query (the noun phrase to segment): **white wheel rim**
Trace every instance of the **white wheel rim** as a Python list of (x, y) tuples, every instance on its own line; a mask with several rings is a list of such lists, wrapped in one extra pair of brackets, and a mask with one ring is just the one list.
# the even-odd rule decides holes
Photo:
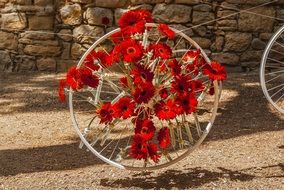
[[(73, 101), (73, 92), (71, 89), (69, 92), (69, 107), (73, 126), (76, 132), (86, 147), (95, 155), (100, 159), (105, 162), (115, 167), (122, 169), (134, 170), (138, 171), (147, 170), (153, 170), (158, 169), (169, 166), (181, 160), (187, 156), (201, 144), (208, 134), (211, 129), (215, 119), (216, 115), (221, 91), (219, 91), (219, 85), (222, 86), (220, 81), (218, 86), (218, 80), (213, 82), (215, 92), (214, 97), (214, 102), (211, 114), (211, 117), (205, 129), (197, 142), (193, 146), (188, 149), (181, 155), (170, 162), (169, 162), (155, 166), (151, 166), (146, 168), (141, 167), (137, 167), (125, 166), (121, 164), (107, 158), (102, 155), (96, 150), (92, 146), (86, 139), (80, 130), (79, 126), (74, 113), (73, 104), (72, 99)], [(84, 54), (81, 58), (77, 66), (80, 67), (88, 54), (99, 44), (106, 39), (111, 35), (121, 30), (118, 28), (108, 33), (96, 41)], [(196, 47), (194, 48), (200, 49), (202, 55), (206, 62), (210, 63), (210, 60), (200, 46), (194, 41), (189, 37), (183, 33), (173, 28), (170, 29), (174, 30), (179, 35), (188, 41)], [(149, 27), (157, 27), (157, 24), (151, 23), (147, 23), (146, 26)]]
[(272, 37), (267, 45), (265, 50), (263, 54), (262, 60), (261, 61), (260, 76), (260, 80), (262, 89), (264, 94), (266, 98), (279, 112), (284, 113), (284, 109), (283, 109), (277, 105), (277, 103), (273, 101), (268, 91), (266, 83), (266, 79), (265, 75), (266, 69), (266, 64), (268, 57), (269, 54), (274, 43), (277, 39), (282, 33), (284, 30), (284, 26), (282, 26)]

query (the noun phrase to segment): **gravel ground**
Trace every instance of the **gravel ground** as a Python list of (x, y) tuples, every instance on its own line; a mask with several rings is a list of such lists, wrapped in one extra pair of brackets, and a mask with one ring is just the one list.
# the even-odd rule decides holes
[(22, 74), (0, 73), (0, 189), (271, 189), (276, 190), (284, 188), (284, 116), (276, 112), (267, 102), (263, 95), (259, 85), (257, 73), (253, 74), (230, 74), (228, 79), (224, 85), (224, 89), (218, 115), (212, 130), (204, 143), (186, 159), (173, 166), (159, 171), (142, 173), (119, 170), (103, 163), (88, 152), (78, 149), (78, 139), (72, 127), (68, 109), (65, 104), (59, 104), (56, 97), (57, 79), (63, 75), (47, 74)]

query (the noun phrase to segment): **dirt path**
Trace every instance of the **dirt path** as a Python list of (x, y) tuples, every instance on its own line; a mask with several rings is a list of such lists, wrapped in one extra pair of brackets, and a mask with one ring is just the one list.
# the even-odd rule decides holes
[(271, 189), (276, 190), (284, 187), (284, 115), (280, 115), (271, 108), (263, 96), (259, 84), (257, 75), (231, 74), (225, 85), (218, 116), (206, 142), (186, 159), (167, 169), (144, 174), (116, 169), (101, 162), (88, 152), (78, 149), (78, 139), (72, 127), (67, 106), (58, 103), (56, 95), (57, 80), (61, 75), (48, 74), (11, 74), (0, 73), (0, 189), (161, 189)]

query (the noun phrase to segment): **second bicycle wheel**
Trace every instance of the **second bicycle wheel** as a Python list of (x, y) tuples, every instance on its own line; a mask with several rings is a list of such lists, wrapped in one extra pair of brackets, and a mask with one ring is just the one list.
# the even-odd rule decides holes
[(264, 93), (267, 99), (279, 112), (284, 113), (284, 26), (282, 26), (272, 37), (267, 46), (264, 52), (261, 63), (260, 76), (261, 86)]
[[(113, 30), (94, 43), (83, 56), (77, 66), (77, 70), (89, 69), (99, 82), (95, 85), (86, 85), (75, 90), (70, 87), (69, 96), (70, 111), (74, 127), (81, 140), (81, 147), (86, 146), (88, 150), (105, 162), (122, 169), (137, 170), (150, 170), (162, 168), (175, 163), (184, 158), (198, 146), (202, 143), (212, 127), (216, 114), (219, 100), (218, 81), (213, 79), (215, 74), (218, 79), (218, 70), (221, 66), (215, 62), (211, 62), (199, 45), (181, 31), (162, 25), (147, 23), (142, 33), (125, 38), (121, 29)], [(85, 77), (85, 81), (89, 82), (93, 79)], [(167, 28), (164, 34), (162, 27)]]

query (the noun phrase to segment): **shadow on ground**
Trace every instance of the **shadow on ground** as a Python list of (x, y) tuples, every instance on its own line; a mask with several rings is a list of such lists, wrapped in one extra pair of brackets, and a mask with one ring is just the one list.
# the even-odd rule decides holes
[(228, 101), (222, 103), (222, 96), (220, 103), (217, 116), (212, 129), (207, 138), (206, 141), (234, 138), (239, 136), (268, 131), (279, 131), (284, 129), (284, 124), (283, 113), (282, 115), (272, 108), (264, 96), (259, 83), (258, 75), (255, 75), (233, 74), (233, 76), (229, 76), (227, 80), (224, 84), (224, 91), (237, 93), (237, 95)]
[(78, 142), (73, 144), (67, 144), (59, 145), (44, 147), (24, 149), (0, 150), (0, 176), (5, 176), (14, 175), (22, 173), (29, 173), (47, 171), (51, 171), (66, 170), (86, 167), (91, 165), (102, 164), (104, 163), (90, 153), (85, 150), (78, 148)]
[[(249, 168), (244, 170), (236, 171), (231, 170), (220, 167), (218, 167), (219, 172), (206, 170), (201, 168), (186, 168), (181, 171), (179, 170), (169, 170), (157, 176), (151, 176), (151, 173), (135, 175), (123, 179), (113, 180), (108, 178), (100, 180), (100, 185), (107, 187), (132, 188), (155, 189), (163, 188), (164, 189), (169, 189), (176, 188), (180, 189), (193, 188), (199, 187), (205, 184), (213, 183), (221, 179), (224, 181), (230, 180), (231, 181), (249, 181), (255, 179), (253, 178), (265, 177), (269, 178), (274, 177), (284, 177), (284, 175), (280, 176), (260, 176), (252, 175), (245, 173), (256, 168)], [(280, 164), (276, 165), (260, 168), (264, 170), (267, 168), (275, 168), (279, 167), (283, 170), (284, 164)]]
[(65, 75), (59, 75), (44, 73), (40, 74), (28, 73), (29, 74), (17, 73), (10, 73), (0, 72), (0, 114), (3, 115), (19, 113), (39, 112), (58, 111), (67, 109), (67, 105), (63, 103), (59, 103), (57, 95), (58, 81), (61, 76), (61, 78)]

